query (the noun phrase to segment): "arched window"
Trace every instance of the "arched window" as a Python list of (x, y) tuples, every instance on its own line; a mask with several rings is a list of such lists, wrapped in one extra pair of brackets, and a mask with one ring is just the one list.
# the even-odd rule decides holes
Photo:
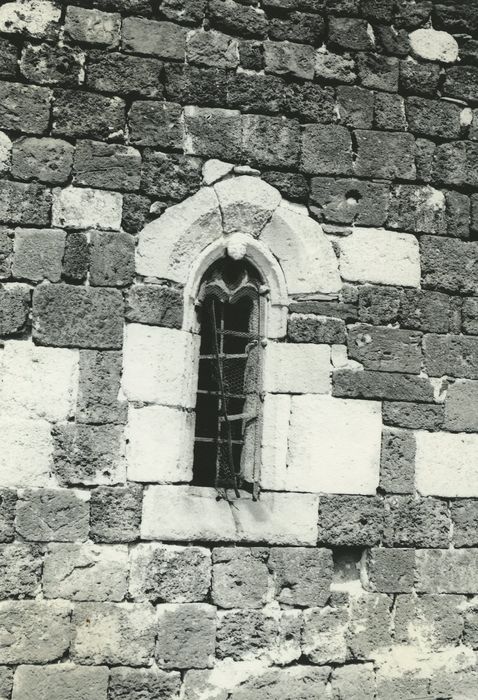
[(197, 391), (193, 473), (193, 483), (202, 486), (213, 486), (219, 489), (232, 489), (238, 497), (240, 488), (250, 490), (256, 495), (259, 487), (260, 445), (262, 406), (262, 356), (265, 333), (265, 296), (268, 290), (255, 267), (244, 258), (238, 260), (225, 256), (214, 263), (202, 278), (197, 303), (200, 328), (200, 350)]

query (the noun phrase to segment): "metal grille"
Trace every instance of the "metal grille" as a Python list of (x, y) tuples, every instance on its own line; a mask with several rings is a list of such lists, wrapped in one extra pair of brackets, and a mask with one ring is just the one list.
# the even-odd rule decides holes
[(197, 393), (194, 468), (194, 483), (225, 490), (232, 489), (238, 497), (240, 488), (250, 488), (256, 493), (258, 486), (258, 444), (260, 411), (261, 335), (261, 307), (260, 282), (254, 270), (245, 263), (224, 258), (210, 273), (201, 288), (200, 301), (201, 339)]

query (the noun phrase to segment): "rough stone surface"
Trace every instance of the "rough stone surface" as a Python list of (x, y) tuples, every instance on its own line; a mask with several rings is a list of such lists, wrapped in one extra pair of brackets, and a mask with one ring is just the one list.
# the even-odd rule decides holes
[(458, 45), (455, 39), (449, 33), (428, 28), (429, 29), (418, 29), (410, 34), (410, 44), (412, 52), (419, 58), (432, 61), (439, 61), (443, 63), (452, 63), (458, 59)]
[(266, 550), (259, 548), (214, 548), (213, 553), (212, 582), (211, 594), (213, 603), (222, 608), (260, 608), (268, 601), (271, 591), (271, 583), (266, 562)]
[(57, 229), (21, 229), (16, 231), (12, 267), (12, 274), (18, 278), (36, 282), (46, 279), (52, 282), (57, 282), (61, 279), (62, 266), (65, 244), (65, 232)]
[(165, 604), (157, 607), (158, 634), (155, 655), (158, 665), (162, 668), (206, 668), (211, 666), (215, 647), (216, 618), (214, 606), (203, 603), (191, 603), (182, 605), (172, 604)]
[(95, 228), (109, 230), (116, 230), (120, 229), (121, 219), (122, 199), (120, 194), (87, 188), (68, 187), (60, 191), (56, 190), (53, 198), (52, 221), (55, 226), (71, 229), (82, 229)]
[(407, 331), (363, 324), (359, 324), (350, 327), (347, 340), (349, 357), (358, 361), (367, 369), (382, 371), (414, 373), (418, 374), (421, 369), (421, 334), (415, 331)]
[(17, 544), (0, 545), (0, 599), (15, 598), (29, 598), (34, 597), (40, 591), (41, 558), (39, 550), (28, 545)]
[(111, 543), (136, 541), (139, 537), (141, 516), (142, 491), (139, 485), (130, 485), (126, 487), (117, 487), (101, 486), (91, 492), (90, 507), (91, 514), (90, 519), (90, 536), (93, 541)]
[(67, 490), (33, 489), (22, 492), (16, 511), (16, 530), (26, 541), (41, 542), (59, 541), (64, 542), (81, 541), (87, 538), (89, 523), (89, 504), (73, 492)]
[(310, 606), (314, 607), (325, 605), (329, 597), (329, 591), (332, 578), (333, 564), (331, 550), (321, 549), (314, 550), (303, 548), (272, 548), (270, 554), (267, 565), (273, 575), (276, 594), (280, 603), (287, 605)]
[(387, 499), (385, 530), (385, 543), (390, 546), (410, 547), (442, 547), (447, 546), (450, 538), (450, 523), (446, 505), (443, 501), (431, 498), (419, 499), (412, 496), (394, 496)]
[(82, 350), (79, 354), (79, 374), (78, 393), (76, 405), (76, 418), (79, 422), (91, 424), (118, 423), (126, 423), (126, 405), (124, 401), (118, 399), (122, 366), (122, 357), (120, 352), (110, 351)]
[(375, 496), (349, 496), (323, 495), (319, 503), (319, 541), (325, 545), (336, 546), (353, 546), (372, 545), (379, 542), (382, 536), (384, 519), (383, 502)]
[(178, 671), (166, 672), (156, 668), (150, 669), (140, 669), (116, 667), (111, 670), (109, 685), (109, 697), (112, 700), (153, 700), (153, 698), (160, 700), (171, 700), (177, 696), (181, 681)]
[(435, 550), (421, 550), (416, 552), (416, 589), (421, 592), (432, 593), (463, 593), (468, 594), (475, 593), (478, 585), (476, 574), (476, 566), (477, 550), (472, 549), (458, 551), (437, 549)]
[(14, 530), (15, 508), (17, 498), (15, 490), (5, 489), (0, 489), (0, 541), (3, 543), (12, 541), (14, 537)]
[(10, 284), (6, 286), (0, 286), (0, 336), (8, 336), (18, 333), (24, 330), (27, 323), (30, 300), (30, 291), (25, 285), (19, 285)]
[(383, 430), (382, 438), (380, 484), (381, 488), (388, 493), (412, 493), (414, 485), (414, 474), (415, 440), (412, 432), (401, 430)]
[(413, 549), (396, 549), (374, 548), (370, 552), (368, 563), (368, 577), (369, 583), (372, 589), (383, 593), (407, 593), (411, 591), (414, 585), (414, 576), (415, 554)]
[(67, 697), (71, 700), (96, 700), (106, 698), (108, 683), (108, 667), (101, 667), (91, 668), (79, 666), (67, 662), (43, 667), (26, 665), (19, 667), (15, 675), (12, 700), (48, 700), (56, 695), (60, 697)]
[(12, 153), (12, 175), (21, 180), (29, 180), (34, 179), (44, 183), (59, 184), (64, 183), (68, 178), (72, 170), (74, 147), (69, 143), (61, 139), (26, 137), (15, 141)]
[(162, 285), (135, 285), (130, 291), (127, 298), (125, 314), (127, 320), (136, 323), (143, 323), (149, 325), (165, 326), (171, 328), (181, 328), (183, 312), (182, 306), (183, 302), (181, 292), (175, 288)]

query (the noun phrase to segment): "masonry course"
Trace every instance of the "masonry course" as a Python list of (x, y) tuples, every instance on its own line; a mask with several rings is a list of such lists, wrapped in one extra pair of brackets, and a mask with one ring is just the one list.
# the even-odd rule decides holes
[[(326, 696), (337, 700), (476, 699), (478, 636), (478, 483), (477, 479), (478, 317), (478, 14), (471, 2), (366, 0), (99, 0), (59, 5), (48, 0), (9, 1), (0, 6), (0, 430), (4, 441), (0, 464), (0, 697), (4, 700), (300, 700)], [(261, 497), (224, 500), (212, 489), (191, 485), (197, 336), (183, 285), (204, 248), (240, 231), (277, 261), (294, 293), (274, 308), (281, 331), (267, 340)], [(173, 253), (166, 249), (179, 229), (183, 238)], [(324, 282), (324, 260), (336, 267)], [(305, 286), (312, 270), (316, 287)]]

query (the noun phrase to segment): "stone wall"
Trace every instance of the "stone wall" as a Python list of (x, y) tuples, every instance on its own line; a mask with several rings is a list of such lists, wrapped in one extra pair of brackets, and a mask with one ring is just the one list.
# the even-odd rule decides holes
[[(478, 681), (478, 4), (473, 0), (83, 0), (75, 3), (30, 0), (0, 3), (0, 612), (0, 700), (365, 700), (476, 700)], [(197, 341), (192, 292), (206, 251), (223, 252), (238, 231), (253, 260), (264, 267), (271, 289), (265, 375), (260, 499), (218, 500), (215, 490), (191, 486)]]

